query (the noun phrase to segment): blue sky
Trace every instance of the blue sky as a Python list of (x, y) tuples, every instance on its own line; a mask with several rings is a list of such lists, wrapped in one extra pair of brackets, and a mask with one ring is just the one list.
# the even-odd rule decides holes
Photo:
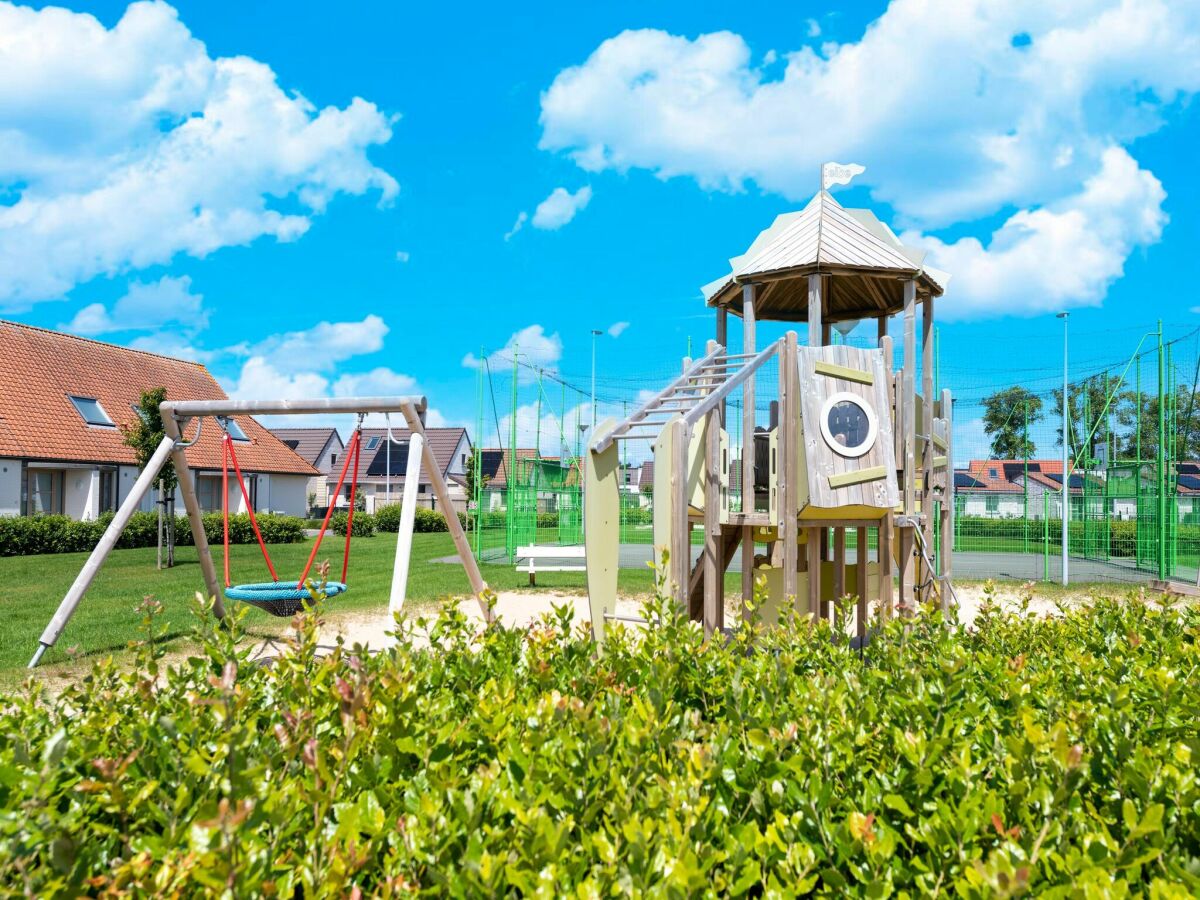
[[(602, 393), (633, 396), (675, 370), (691, 336), (699, 345), (713, 329), (698, 293), (777, 213), (801, 207), (816, 186), (819, 161), (860, 162), (868, 172), (836, 195), (844, 205), (869, 205), (913, 242), (925, 243), (955, 279), (939, 310), (943, 381), (972, 397), (1019, 368), (1047, 378), (1061, 362), (1059, 308), (1071, 308), (1080, 364), (1122, 360), (1159, 316), (1176, 335), (1194, 328), (1200, 122), (1200, 16), (1195, 3), (1095, 0), (1056, 4), (1013, 2), (985, 12), (951, 0), (862, 4), (696, 3), (475, 5), (208, 3), (76, 3), (68, 10), (0, 4), (0, 168), (0, 316), (202, 359), (233, 394), (253, 396), (424, 391), (443, 421), (475, 422), (477, 353), (502, 349), (517, 333), (531, 358), (586, 387), (593, 327), (620, 333), (599, 338)], [(963, 410), (963, 446), (978, 444)]]

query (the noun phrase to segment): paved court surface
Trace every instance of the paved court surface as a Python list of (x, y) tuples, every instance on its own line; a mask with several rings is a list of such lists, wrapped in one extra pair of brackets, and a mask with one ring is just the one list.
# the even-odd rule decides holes
[[(1024, 581), (1061, 580), (1061, 555), (1051, 555), (1048, 561), (1040, 554), (969, 552), (954, 553), (953, 574), (961, 578), (980, 579), (992, 578)], [(1069, 563), (1069, 574), (1071, 582), (1107, 582), (1136, 584), (1150, 581), (1158, 577), (1154, 571), (1136, 568), (1130, 560), (1103, 561), (1072, 557)], [(644, 568), (653, 558), (652, 546), (644, 544), (623, 544), (620, 548), (620, 568)], [(733, 572), (741, 572), (741, 552), (735, 554), (729, 569)], [(504, 563), (504, 550), (495, 550), (491, 562)], [(700, 557), (701, 546), (692, 545), (692, 564)], [(435, 560), (436, 562), (459, 563), (456, 555)], [(854, 562), (857, 556), (854, 549), (847, 549), (847, 562)]]

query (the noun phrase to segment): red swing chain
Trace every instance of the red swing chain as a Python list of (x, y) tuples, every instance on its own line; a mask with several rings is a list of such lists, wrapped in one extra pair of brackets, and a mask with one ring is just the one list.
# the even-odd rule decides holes
[(335, 508), (336, 498), (341, 496), (341, 491), (352, 461), (354, 465), (350, 509), (347, 526), (346, 546), (342, 577), (344, 584), (348, 570), (350, 539), (352, 534), (354, 502), (357, 487), (358, 459), (361, 443), (361, 418), (359, 423), (348, 445), (342, 470), (333, 495), (334, 502), (330, 503), (302, 574), (297, 584), (298, 590), (303, 588), (313, 565)]
[(344, 554), (342, 575), (341, 582), (346, 583), (350, 556), (351, 538), (353, 531), (353, 522), (356, 503), (357, 483), (360, 457), (361, 453), (361, 421), (355, 435), (355, 442), (353, 472), (351, 484), (351, 492), (349, 500), (349, 508)]
[(226, 587), (230, 587), (229, 562), (228, 462), (232, 462), (239, 486), (256, 538), (273, 581), (278, 581), (278, 577), (260, 530), (252, 503), (249, 496), (230, 435), (226, 431), (223, 441), (223, 515)]

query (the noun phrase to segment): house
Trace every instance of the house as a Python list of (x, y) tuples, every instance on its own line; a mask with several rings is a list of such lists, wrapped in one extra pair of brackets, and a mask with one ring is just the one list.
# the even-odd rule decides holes
[[(227, 400), (216, 380), (199, 364), (7, 321), (0, 321), (0, 494), (0, 516), (63, 513), (77, 519), (92, 519), (119, 506), (139, 474), (134, 450), (124, 445), (121, 427), (133, 425), (139, 415), (135, 407), (143, 391), (163, 387), (169, 399)], [(306, 512), (306, 485), (316, 470), (251, 417), (241, 416), (227, 420), (254, 509), (302, 515)], [(196, 493), (204, 510), (221, 509), (222, 433), (211, 418), (206, 420), (196, 444), (188, 452)], [(230, 482), (230, 510), (244, 511), (245, 503), (234, 479)], [(148, 496), (142, 508), (153, 509), (153, 496)]]
[[(359, 465), (359, 490), (364, 496), (368, 512), (390, 503), (400, 503), (404, 487), (411, 433), (408, 429), (393, 427), (391, 431), (393, 440), (389, 442), (387, 429), (363, 428)], [(467, 509), (466, 470), (473, 449), (466, 428), (425, 428), (425, 435), (441, 474), (449, 489), (454, 510), (461, 512)], [(418, 504), (433, 509), (440, 509), (423, 462), (417, 496)], [(336, 504), (343, 507), (349, 505), (350, 485), (348, 477)], [(332, 474), (331, 490), (335, 487), (340, 471), (340, 464)]]
[[(1023, 518), (1026, 514), (1026, 496), (1028, 500), (1028, 518), (1040, 519), (1044, 516), (1048, 505), (1050, 518), (1060, 517), (1063, 466), (1061, 460), (971, 460), (967, 468), (954, 470), (954, 490), (960, 515), (993, 518)], [(1085, 475), (1076, 471), (1070, 475), (1069, 493), (1074, 497), (1082, 496)], [(1025, 485), (1028, 471), (1028, 491)]]
[(309, 514), (316, 514), (327, 509), (331, 493), (335, 490), (338, 478), (341, 470), (339, 460), (344, 461), (344, 443), (337, 429), (332, 427), (275, 428), (270, 431), (286, 445), (317, 470), (318, 474), (309, 479), (306, 490), (306, 498)]
[(565, 495), (575, 496), (581, 483), (577, 461), (568, 461), (565, 467), (561, 457), (540, 455), (536, 448), (517, 448), (514, 455), (509, 449), (485, 448), (480, 450), (480, 464), (485, 498), (482, 503), (487, 509), (496, 510), (506, 508), (508, 503), (508, 490), (510, 483), (532, 487), (537, 481), (537, 508), (539, 512), (558, 512)]

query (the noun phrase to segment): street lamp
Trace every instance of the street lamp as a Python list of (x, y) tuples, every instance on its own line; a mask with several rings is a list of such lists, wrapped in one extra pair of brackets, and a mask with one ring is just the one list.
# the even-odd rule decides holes
[(1063, 475), (1061, 526), (1062, 530), (1061, 541), (1062, 546), (1061, 583), (1065, 586), (1069, 584), (1068, 564), (1068, 546), (1069, 534), (1068, 530), (1069, 508), (1069, 396), (1068, 369), (1068, 326), (1069, 312), (1060, 312), (1056, 317), (1063, 320), (1064, 329), (1062, 415)]
[(591, 380), (591, 426), (593, 433), (595, 432), (597, 409), (596, 411), (596, 338), (603, 333), (601, 330), (591, 329), (592, 341), (592, 357)]

